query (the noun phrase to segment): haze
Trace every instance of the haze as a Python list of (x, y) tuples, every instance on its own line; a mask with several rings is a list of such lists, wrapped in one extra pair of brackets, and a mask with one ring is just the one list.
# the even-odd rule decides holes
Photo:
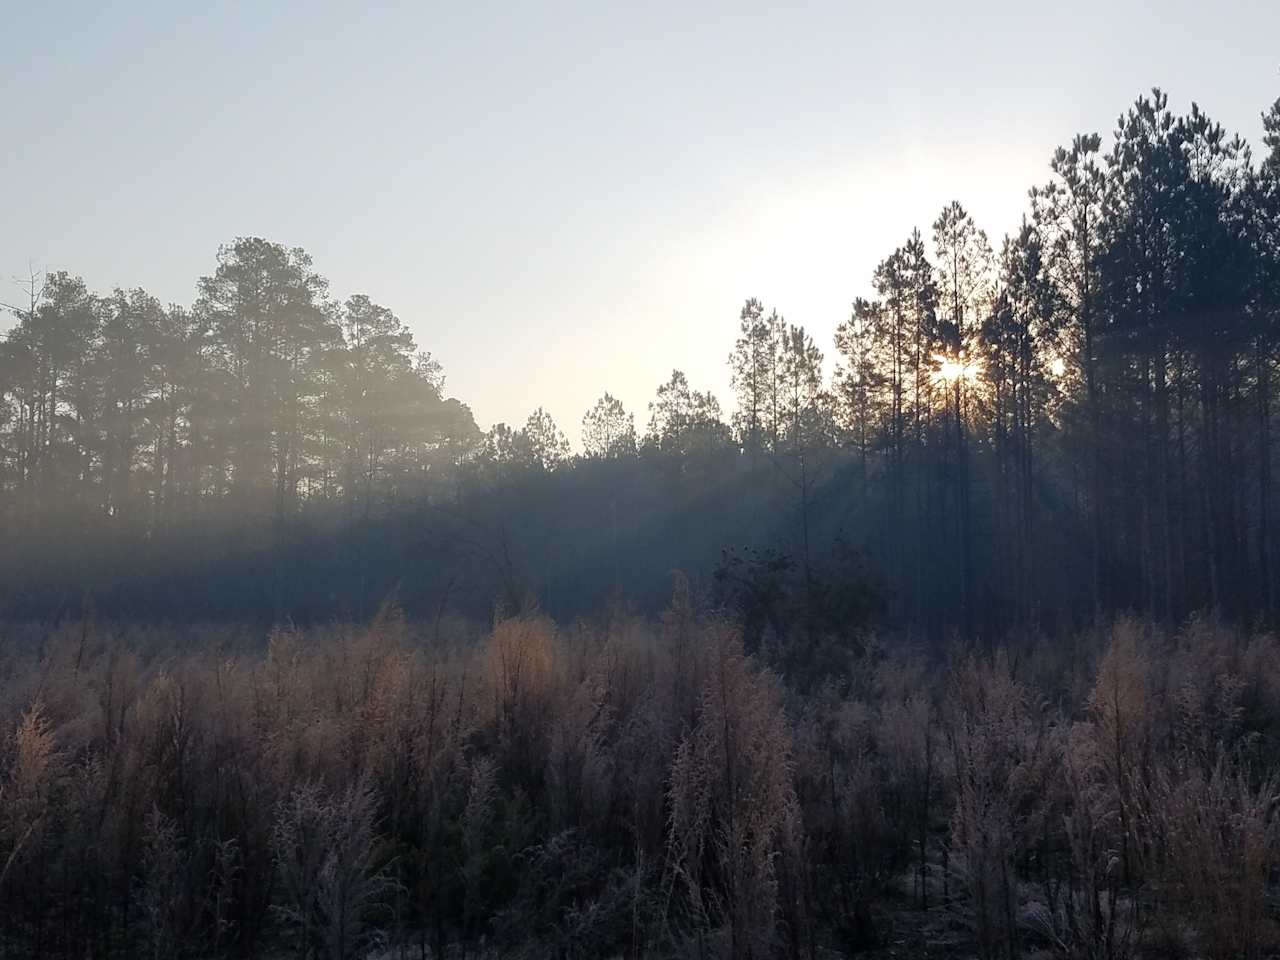
[(1026, 188), (1045, 179), (1049, 150), (1081, 130), (1105, 134), (1122, 106), (1156, 83), (1184, 110), (1193, 96), (1224, 126), (1257, 141), (1260, 111), (1276, 84), (1280, 5), (1260, 1), (1216, 5), (1210, 17), (1199, 4), (1081, 3), (1066, 6), (812, 3), (795, 6), (645, 4), (643, 10), (596, 4), (409, 4), (366, 11), (339, 5), (12, 4), (6, 12), (0, 114), (8, 143), (0, 155), (0, 272), (7, 279), (35, 267), (79, 272), (94, 289), (140, 285), (167, 301), (192, 302), (195, 277), (213, 272), (217, 244), (254, 234), (307, 248), (337, 296), (366, 291), (396, 311), (443, 364), (450, 393), (467, 399), (482, 429), (544, 405), (575, 443), (583, 411), (606, 389), (640, 415), (674, 364), (730, 406), (727, 354), (743, 299), (754, 295), (808, 328), (823, 350), (882, 255), (956, 197), (996, 241), (1023, 215)]
[(652, 5), (219, 4), (25, 5), (0, 12), (0, 732), (0, 956), (39, 960), (759, 960), (1280, 959), (1280, 1), (1234, 3)]

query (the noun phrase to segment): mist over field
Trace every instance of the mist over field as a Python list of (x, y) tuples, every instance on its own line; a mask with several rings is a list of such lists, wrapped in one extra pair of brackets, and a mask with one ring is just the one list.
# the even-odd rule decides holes
[[(304, 15), (81, 10), (72, 32), (34, 9), (13, 22), (27, 42), (0, 69), (45, 96), (34, 116), (0, 105), (12, 141), (0, 171), (0, 958), (525, 958), (654, 960), (896, 958), (1260, 958), (1280, 954), (1280, 672), (1275, 443), (1280, 418), (1280, 112), (1269, 11), (1234, 11), (1211, 25), (1175, 12), (1130, 50), (1142, 13), (1118, 4), (1090, 59), (1043, 10), (945, 11), (918, 33), (893, 14), (817, 9), (789, 20), (738, 10), (722, 24), (694, 12), (410, 10), (361, 17), (322, 5)], [(1009, 60), (1006, 73), (939, 67), (960, 41)], [(870, 96), (910, 39), (928, 70)], [(1136, 70), (1173, 74), (1176, 90), (1128, 88)], [(1227, 118), (1187, 98), (1202, 81)], [(213, 79), (215, 64), (237, 65), (238, 86)], [(1168, 56), (1196, 36), (1206, 57)]]

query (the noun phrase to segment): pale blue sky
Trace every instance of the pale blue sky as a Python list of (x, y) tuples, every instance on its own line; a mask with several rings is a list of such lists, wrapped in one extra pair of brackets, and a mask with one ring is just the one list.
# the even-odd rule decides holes
[(872, 267), (918, 224), (925, 232), (943, 203), (959, 198), (994, 239), (1014, 228), (1054, 146), (1080, 131), (1109, 132), (1133, 98), (1158, 83), (1181, 110), (1194, 98), (1225, 126), (1259, 142), (1259, 112), (1280, 94), (1280, 2), (889, 3), (696, 4), (583, 2), (534, 4), (26, 3), (0, 1), (0, 275), (5, 282), (34, 265), (78, 271), (95, 288), (142, 285), (164, 299), (190, 303), (196, 276), (212, 271), (217, 245), (240, 235), (259, 235), (308, 249), (337, 296), (363, 291), (394, 309), (444, 364), (449, 391), (469, 403), (483, 427), (545, 405), (577, 446), (581, 413), (606, 389), (621, 397), (643, 426), (654, 388), (677, 365), (731, 409), (726, 362), (743, 299), (754, 295), (810, 329), (832, 362), (831, 336), (854, 296), (867, 293)]

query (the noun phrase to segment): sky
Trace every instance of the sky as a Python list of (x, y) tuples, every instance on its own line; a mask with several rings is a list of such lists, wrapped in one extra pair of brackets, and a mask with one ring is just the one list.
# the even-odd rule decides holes
[(447, 391), (469, 404), (482, 428), (547, 408), (576, 447), (583, 413), (605, 390), (622, 399), (643, 429), (654, 390), (677, 367), (732, 410), (727, 361), (743, 300), (753, 296), (809, 330), (834, 366), (832, 336), (856, 296), (869, 294), (872, 269), (917, 226), (925, 233), (943, 205), (958, 198), (997, 245), (1027, 210), (1026, 189), (1046, 179), (1051, 151), (1078, 132), (1109, 133), (1132, 100), (1158, 84), (1180, 111), (1194, 99), (1224, 126), (1260, 143), (1260, 114), (1280, 93), (1280, 5), (1275, 0), (1035, 3), (663, 2), (342, 4), (325, 2), (0, 3), (0, 300), (14, 300), (29, 265), (81, 274), (93, 289), (142, 286), (163, 300), (190, 304), (220, 245), (250, 234), (305, 248), (337, 297), (363, 292), (394, 310), (444, 366)]

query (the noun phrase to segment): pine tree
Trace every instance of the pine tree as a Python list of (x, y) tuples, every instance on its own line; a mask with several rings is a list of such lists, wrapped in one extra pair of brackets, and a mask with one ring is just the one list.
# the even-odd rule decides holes
[(633, 414), (627, 413), (621, 401), (606, 392), (584, 416), (582, 424), (582, 440), (585, 457), (599, 459), (615, 459), (633, 456), (636, 451), (636, 439)]

